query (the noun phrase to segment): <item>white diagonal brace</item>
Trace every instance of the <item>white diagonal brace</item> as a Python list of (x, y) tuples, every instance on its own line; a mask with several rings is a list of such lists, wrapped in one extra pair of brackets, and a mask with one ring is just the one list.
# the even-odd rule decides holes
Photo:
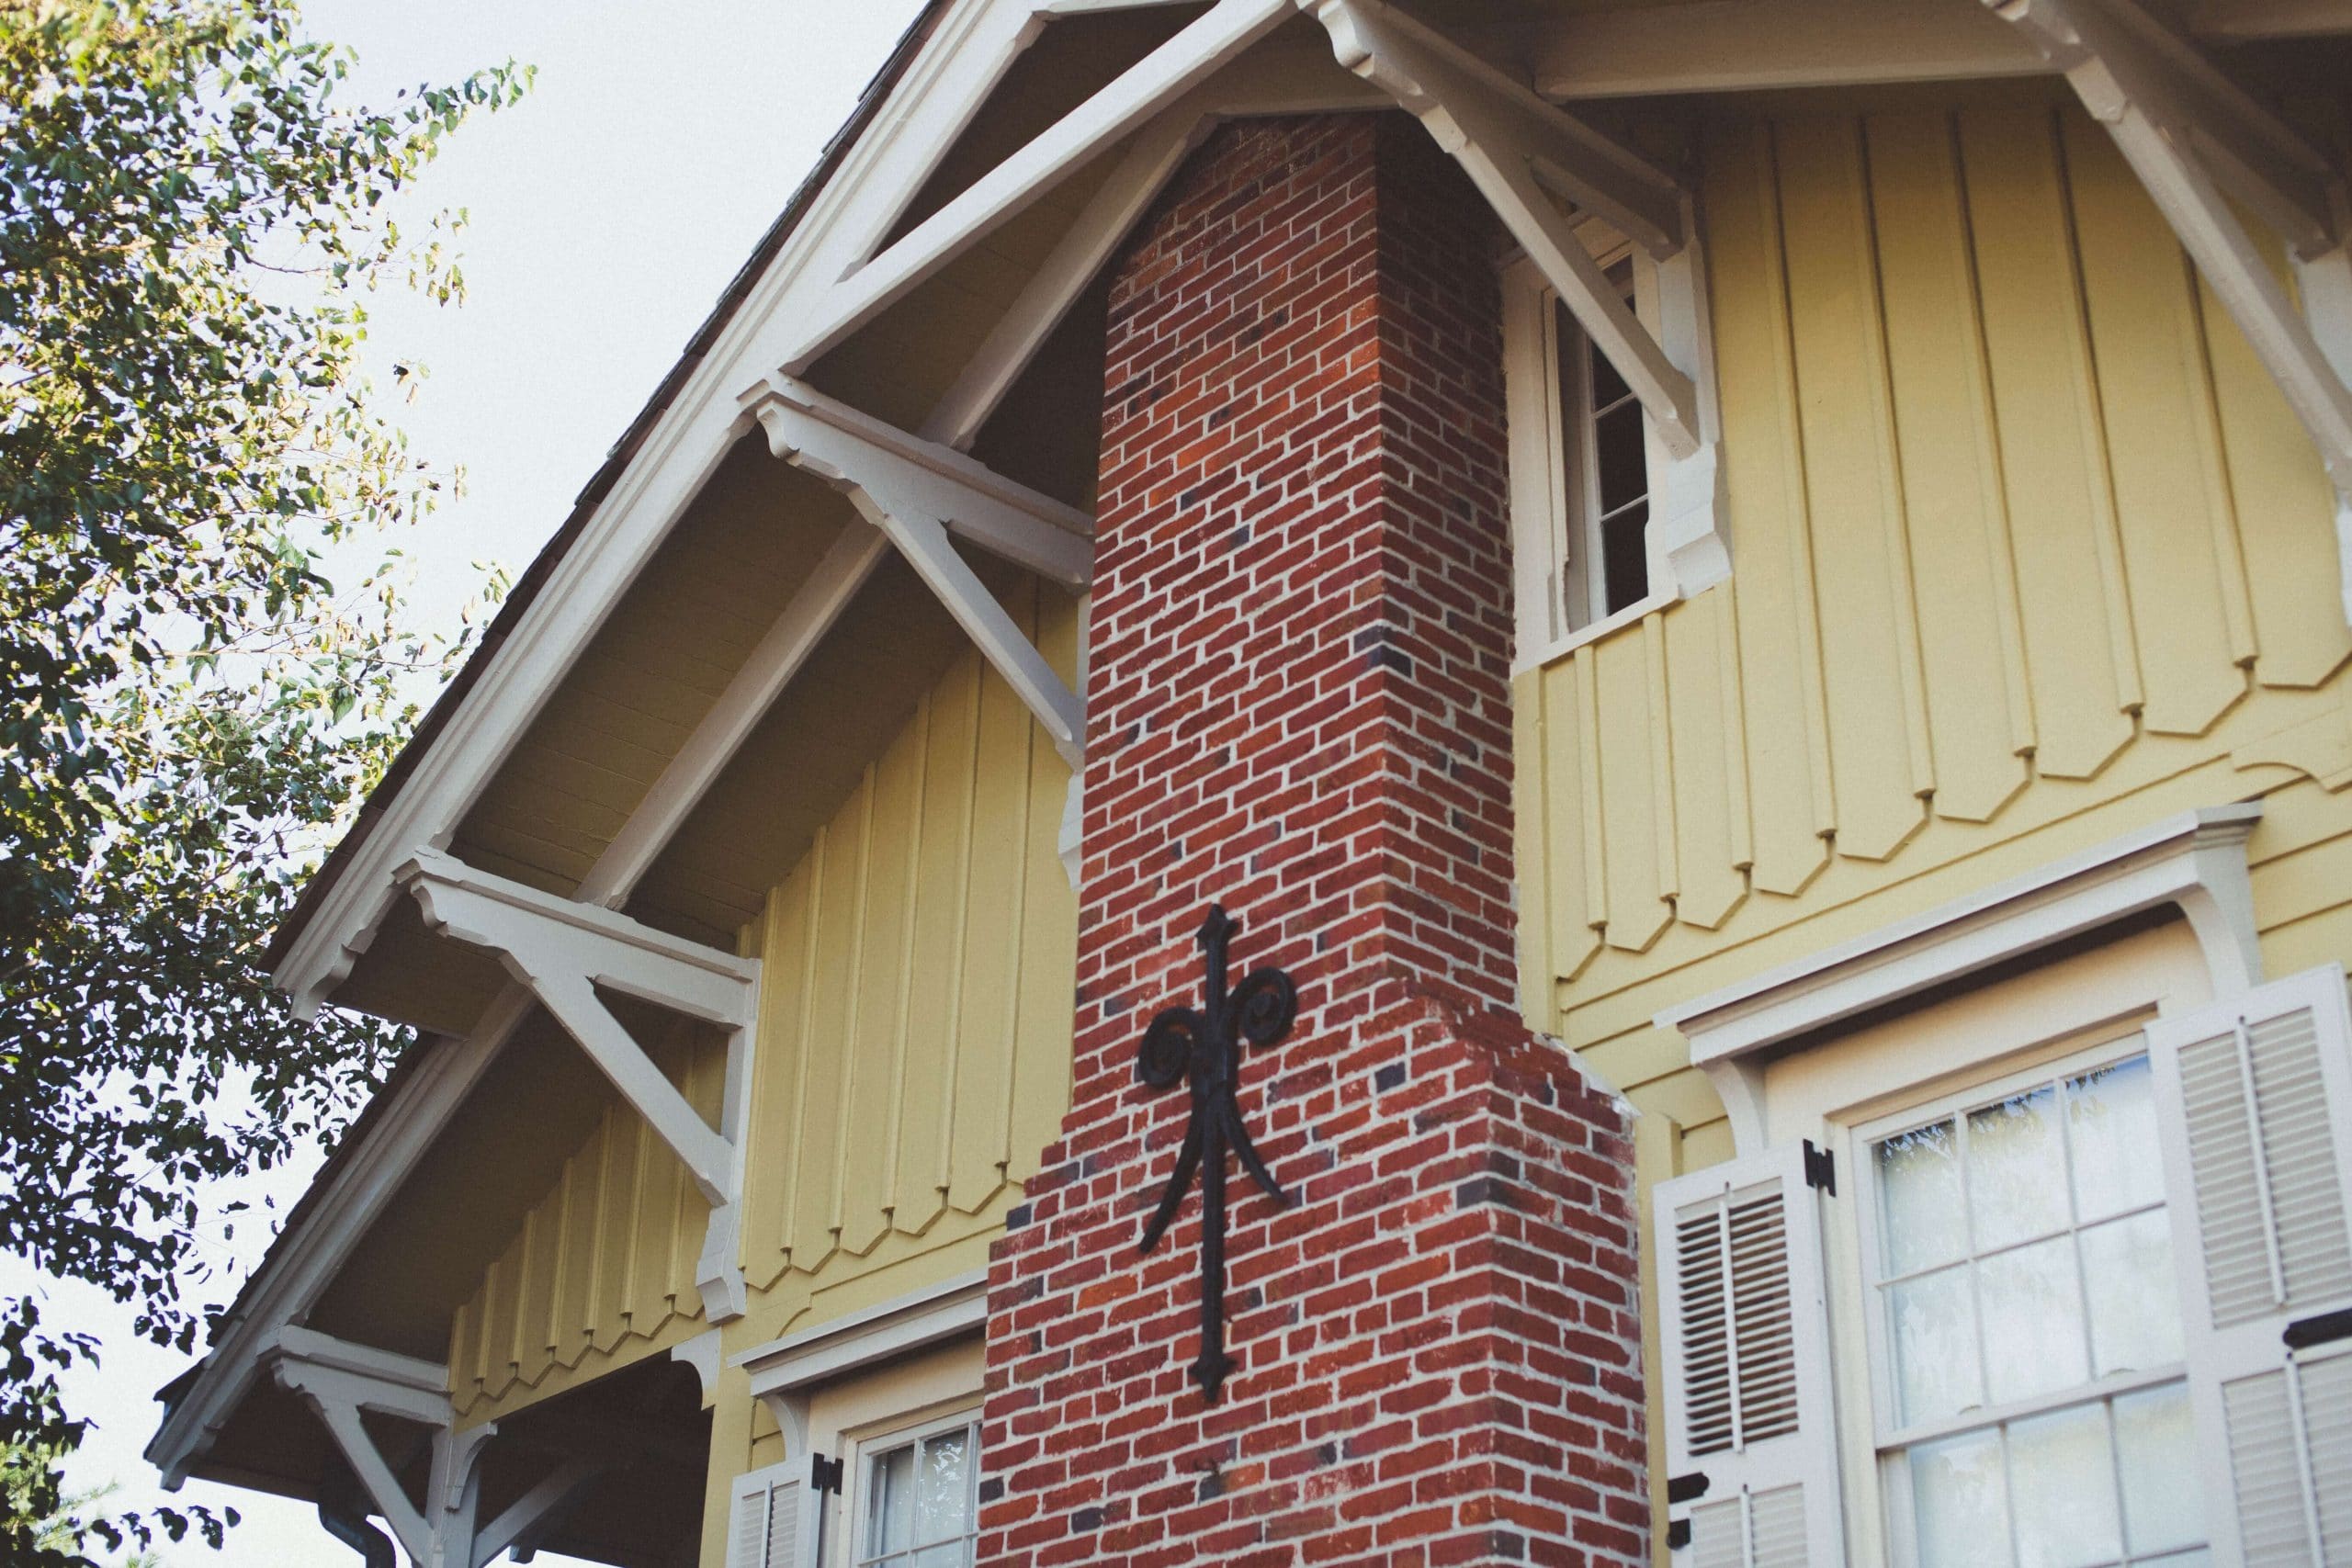
[[(950, 529), (980, 543), (996, 538), (1001, 553), (1040, 570), (1057, 561), (1061, 570), (1047, 573), (1074, 587), (1091, 580), (1091, 540), (1078, 530), (1085, 514), (1028, 491), (1026, 506), (1014, 508), (1004, 497), (1018, 489), (959, 453), (894, 429), (784, 378), (773, 377), (743, 400), (767, 429), (775, 454), (840, 489), (869, 523), (885, 533), (1049, 734), (1057, 750), (1077, 768), (1083, 761), (1084, 705), (1021, 631), (953, 546)], [(975, 472), (992, 480), (994, 493), (978, 493), (971, 484)], [(1001, 546), (1016, 535), (1023, 547), (1018, 554)]]
[(575, 899), (613, 908), (621, 906), (741, 746), (839, 618), (888, 550), (886, 536), (860, 522), (852, 521), (808, 578), (582, 882)]
[(2207, 60), (2197, 48), (2129, 0), (1985, 0), (1994, 12), (2013, 24), (2068, 80), (2094, 116), (2111, 128), (2134, 114), (2203, 160), (2229, 191), (2277, 229), (2299, 256), (2323, 254), (2345, 239), (2341, 178), (2324, 153)]
[(925, 423), (922, 436), (960, 451), (969, 446), (1038, 351), (1185, 159), (1215, 126), (1195, 100), (1190, 98), (1140, 131), (1132, 147), (1036, 271)]
[(1637, 153), (1546, 101), (1524, 84), (1453, 39), (1380, 0), (1298, 0), (1327, 28), (1341, 64), (1378, 83), (1408, 109), (1424, 116), (1434, 96), (1457, 111), (1474, 101), (1495, 139), (1510, 144), (1544, 184), (1581, 209), (1600, 216), (1653, 255), (1662, 258), (1681, 249), (1686, 231), (1681, 191), (1673, 177)]
[(727, 1028), (741, 1036), (752, 1023), (759, 964), (671, 936), (613, 911), (562, 899), (462, 864), (437, 852), (421, 851), (395, 874), (417, 899), (429, 927), (496, 953), (514, 977), (526, 985), (683, 1162), (706, 1201), (729, 1212), (740, 1192), (741, 1156), (736, 1142), (709, 1126), (596, 995), (599, 985)]
[(365, 1411), (390, 1416), (428, 1427), (439, 1442), (454, 1420), (444, 1366), (346, 1343), (312, 1331), (290, 1326), (279, 1329), (261, 1350), (280, 1386), (301, 1398), (327, 1428), (354, 1473), (413, 1563), (432, 1562), (437, 1535), (431, 1520), (411, 1499), (360, 1417)]
[[(2250, 102), (2226, 103), (2211, 83), (2227, 79), (2195, 77), (2183, 62), (2188, 47), (2176, 39), (2161, 53), (2148, 43), (2154, 24), (2120, 0), (1986, 0), (1996, 12), (2018, 25), (2064, 71), (2094, 116), (2099, 118), (2316, 445), (2335, 491), (2341, 590), (2347, 618), (2352, 618), (2352, 387), (2280, 283), (2231, 205), (2234, 194), (2280, 225), (2290, 244), (2320, 247), (2305, 255), (2307, 276), (2343, 266), (2341, 180), (2324, 194), (2325, 221), (2288, 188), (2279, 167), (2308, 171), (2307, 160), (2284, 149), (2300, 141)], [(2222, 152), (2258, 144), (2276, 155), (2271, 178), (2250, 179), (2246, 161)], [(2233, 175), (2226, 195), (2207, 160), (2222, 161)]]
[(1372, 0), (1315, 0), (1317, 16), (1329, 28), (1341, 62), (1391, 92), (1462, 165), (1583, 328), (1639, 398), (1668, 449), (1677, 458), (1690, 457), (1703, 446), (1697, 386), (1631, 310), (1576, 233), (1568, 218), (1535, 178), (1532, 150), (1521, 133), (1526, 117), (1510, 118), (1496, 107), (1503, 100), (1488, 83), (1474, 79), (1426, 43), (1423, 30), (1398, 26), (1405, 18)]
[(785, 357), (786, 369), (796, 373), (1044, 195), (1095, 153), (1146, 123), (1289, 17), (1294, 0), (1217, 0), (1216, 5), (824, 294)]
[(965, 454), (897, 428), (786, 376), (770, 376), (739, 400), (765, 427), (774, 454), (840, 488), (882, 482), (972, 544), (1071, 589), (1084, 588), (1091, 580), (1093, 520), (1085, 513), (1004, 478)]
[(469, 1568), (482, 1568), (517, 1545), (526, 1533), (571, 1502), (613, 1467), (608, 1460), (582, 1454), (564, 1461), (548, 1476), (480, 1529), (473, 1545)]
[(1233, 118), (1385, 108), (1392, 100), (1371, 85), (1332, 70), (1329, 51), (1271, 42), (1236, 62), (1136, 132), (1125, 154), (1025, 286), (922, 428), (923, 437), (966, 451), (1026, 367), (1189, 155), (1221, 122)]
[(887, 488), (859, 487), (850, 497), (865, 516), (890, 536), (893, 543), (1046, 731), (1057, 749), (1075, 769), (1083, 764), (1084, 712), (1082, 703), (1028, 639), (954, 547), (942, 522)]

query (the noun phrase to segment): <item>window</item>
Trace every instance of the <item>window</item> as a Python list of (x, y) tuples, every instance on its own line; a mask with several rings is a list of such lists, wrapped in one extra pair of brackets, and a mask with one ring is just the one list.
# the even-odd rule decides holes
[[(1570, 626), (1601, 620), (1647, 597), (1649, 580), (1646, 535), (1649, 486), (1642, 406), (1612, 365), (1586, 337), (1556, 297), (1551, 301), (1563, 474), (1561, 524), (1565, 534), (1558, 591)], [(1628, 256), (1605, 274), (1629, 305), (1634, 299), (1634, 265)]]
[(973, 1561), (977, 1530), (977, 1477), (979, 1432), (976, 1415), (966, 1413), (862, 1444), (857, 1525), (852, 1560), (858, 1568), (968, 1568)]
[[(1505, 268), (1504, 291), (1512, 522), (1521, 665), (1538, 662), (1645, 606), (1702, 589), (1728, 574), (1728, 558), (1716, 530), (1716, 450), (1712, 434), (1691, 457), (1674, 457), (1620, 370), (1589, 339), (1560, 296), (1532, 262), (1521, 258)], [(1588, 225), (1587, 242), (1607, 281), (1671, 361), (1692, 377), (1701, 392), (1701, 424), (1713, 428), (1713, 388), (1695, 254), (1657, 263), (1596, 225)]]
[(1928, 1568), (1961, 1565), (2201, 1563), (2206, 1540), (2154, 1080), (2145, 1051), (2114, 1059), (2044, 1071), (1866, 1133), (1864, 1224), (1879, 1463), (1897, 1559)]

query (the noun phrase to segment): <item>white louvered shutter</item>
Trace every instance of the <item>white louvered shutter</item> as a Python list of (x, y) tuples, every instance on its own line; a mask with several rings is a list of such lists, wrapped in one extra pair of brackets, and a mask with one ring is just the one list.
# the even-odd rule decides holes
[(2165, 1122), (2166, 1179), (2182, 1285), (2185, 1339), (2217, 1562), (2256, 1568), (2312, 1568), (2352, 1562), (2352, 1030), (2342, 968), (2329, 964), (2191, 1014), (2157, 1021), (2147, 1032)]
[(1653, 1196), (1664, 1333), (1668, 1470), (1674, 1487), (1676, 1522), (1689, 1525), (1688, 1547), (1676, 1559), (1692, 1568), (1840, 1568), (1843, 1553), (1821, 1245), (1820, 1196), (1806, 1181), (1804, 1145), (1789, 1145), (1657, 1184)]
[(817, 1562), (821, 1495), (811, 1483), (810, 1461), (807, 1458), (739, 1476), (734, 1488), (726, 1568), (813, 1568)]

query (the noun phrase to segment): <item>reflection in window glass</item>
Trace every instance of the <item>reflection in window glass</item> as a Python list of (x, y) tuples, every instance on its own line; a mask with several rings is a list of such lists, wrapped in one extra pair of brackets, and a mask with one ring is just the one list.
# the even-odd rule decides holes
[(1871, 1147), (1878, 1312), (1892, 1382), (1894, 1433), (1883, 1455), (1893, 1517), (1911, 1561), (1927, 1568), (2120, 1568), (2120, 1564), (2202, 1562), (2206, 1558), (2186, 1386), (2177, 1377), (2182, 1340), (2149, 1066), (2144, 1056), (2048, 1081), (1876, 1141)]
[(862, 1568), (888, 1564), (893, 1568), (970, 1568), (976, 1530), (976, 1426), (966, 1424), (949, 1427), (872, 1454), (866, 1461), (865, 1500), (856, 1562)]

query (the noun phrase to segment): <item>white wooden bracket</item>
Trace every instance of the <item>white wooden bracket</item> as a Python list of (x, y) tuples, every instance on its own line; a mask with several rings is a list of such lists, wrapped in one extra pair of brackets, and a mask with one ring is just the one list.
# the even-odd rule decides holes
[[(445, 1367), (289, 1325), (280, 1328), (260, 1353), (280, 1386), (300, 1397), (318, 1416), (400, 1546), (417, 1568), (480, 1568), (472, 1551), (480, 1456), (496, 1427), (492, 1423), (457, 1432)], [(431, 1441), (431, 1464), (422, 1506), (410, 1495), (362, 1419), (364, 1414), (390, 1416), (425, 1427)]]
[[(317, 1414), (402, 1551), (418, 1568), (480, 1568), (521, 1544), (614, 1466), (607, 1457), (586, 1453), (568, 1459), (488, 1524), (477, 1528), (481, 1460), (498, 1429), (494, 1422), (458, 1430), (447, 1393), (447, 1367), (347, 1342), (290, 1325), (279, 1329), (261, 1353), (280, 1385), (298, 1395)], [(424, 1427), (431, 1444), (431, 1461), (422, 1506), (411, 1497), (361, 1418), (371, 1412)]]
[(1083, 761), (1084, 712), (1081, 701), (1019, 628), (955, 547), (952, 534), (1074, 590), (1087, 587), (1092, 571), (1091, 520), (1085, 513), (1004, 479), (961, 452), (897, 429), (783, 375), (775, 375), (743, 395), (742, 403), (766, 429), (774, 454), (843, 491), (864, 518), (887, 536), (1045, 728), (1058, 751), (1076, 768)]
[[(682, 1162), (713, 1213), (695, 1276), (707, 1315), (715, 1323), (743, 1315), (748, 1296), (738, 1261), (744, 1155), (750, 1103), (751, 1043), (760, 971), (758, 963), (664, 933), (615, 911), (560, 897), (473, 868), (436, 851), (419, 851), (394, 876), (415, 897), (430, 928), (495, 953), (514, 978), (526, 985)], [(728, 1056), (719, 1129), (711, 1127), (598, 996), (599, 987), (639, 998), (724, 1030)]]
[[(1984, 0), (1993, 11), (2014, 25), (2066, 76), (2087, 108), (2106, 128), (2316, 443), (2336, 493), (2339, 560), (2346, 613), (2352, 619), (2352, 264), (2345, 178), (2326, 156), (2212, 65), (2189, 43), (2129, 0)], [(2298, 309), (2240, 220), (2234, 201), (2281, 234), (2301, 276), (2305, 310)]]
[(1375, 85), (1419, 118), (1446, 152), (1457, 160), (1590, 338), (1639, 397), (1659, 437), (1674, 459), (1692, 458), (1707, 445), (1698, 383), (1628, 307), (1574, 231), (1575, 225), (1554, 194), (1605, 220), (1662, 263), (1686, 252), (1692, 229), (1690, 202), (1672, 176), (1547, 102), (1525, 85), (1441, 32), (1377, 0), (1298, 0), (1329, 31), (1340, 63)]

